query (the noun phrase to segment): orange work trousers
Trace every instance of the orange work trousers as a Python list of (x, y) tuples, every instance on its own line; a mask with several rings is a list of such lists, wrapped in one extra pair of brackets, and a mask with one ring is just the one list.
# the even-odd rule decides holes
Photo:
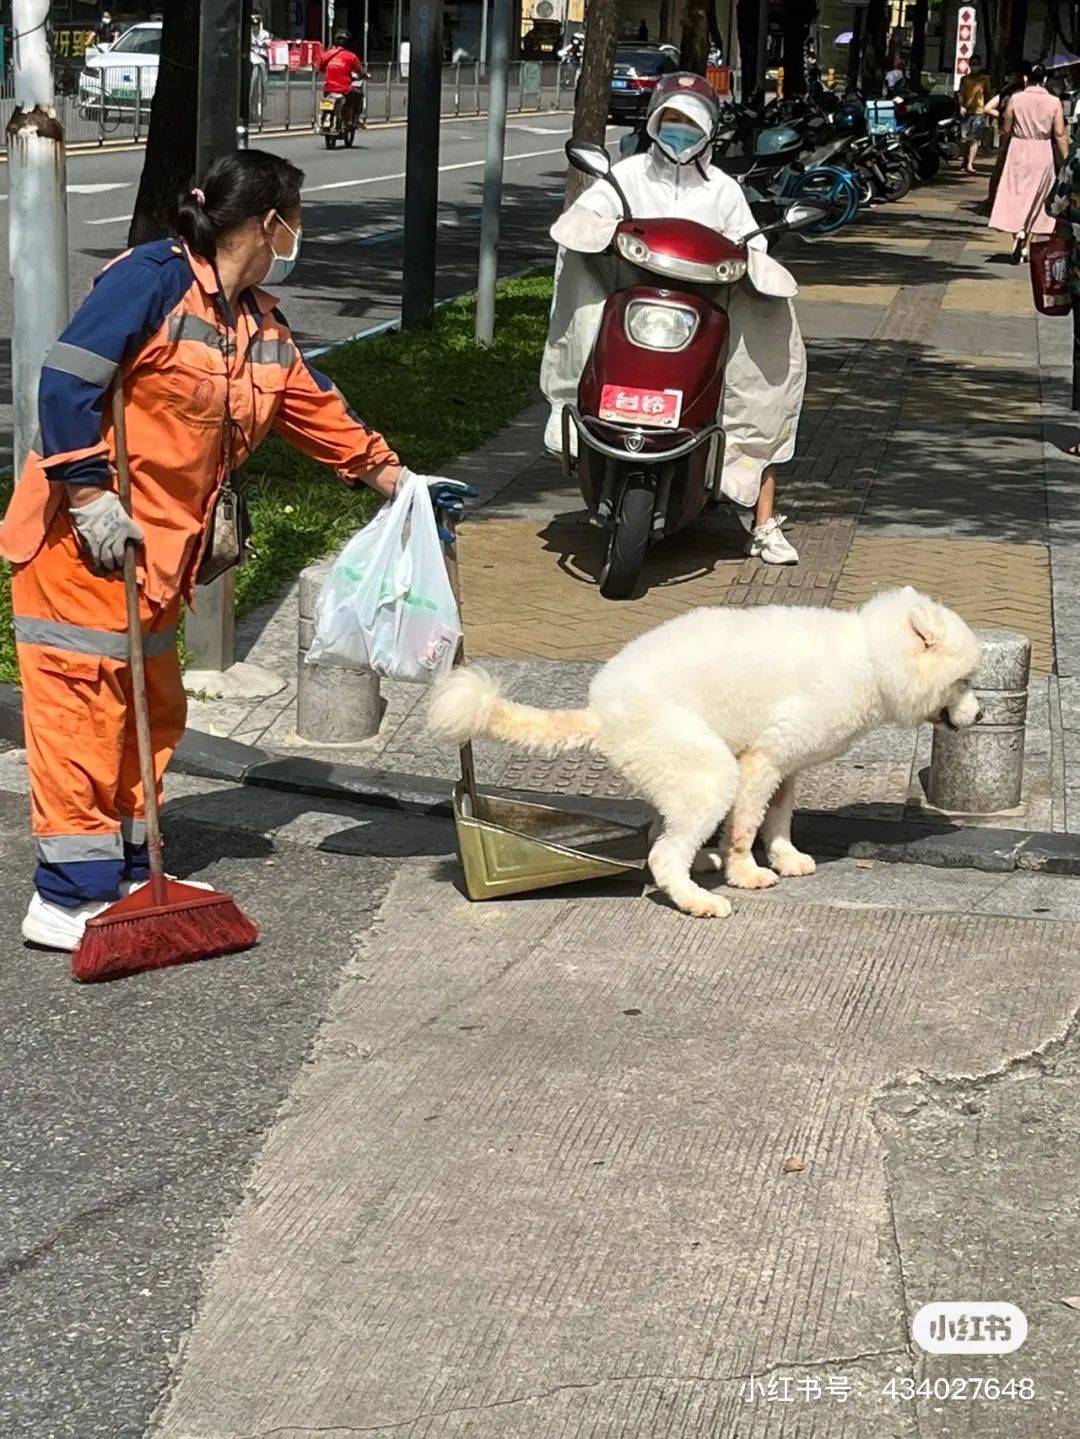
[[(43, 546), (32, 560), (13, 569), (12, 587), (15, 633), (23, 691), (24, 725), (31, 793), (32, 823), (39, 854), (35, 882), (43, 898), (71, 908), (89, 900), (117, 899), (121, 880), (146, 878), (145, 811), (131, 698), (123, 574), (97, 575), (88, 566), (64, 510), (54, 518)], [(176, 645), (180, 598), (164, 606), (153, 605), (141, 600), (150, 717), (159, 800), (163, 774), (184, 730), (187, 709)]]

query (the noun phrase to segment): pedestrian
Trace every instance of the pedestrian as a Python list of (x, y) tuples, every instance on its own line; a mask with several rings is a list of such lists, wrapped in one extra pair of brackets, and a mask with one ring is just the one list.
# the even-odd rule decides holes
[[(191, 601), (220, 489), (271, 429), (350, 485), (392, 495), (403, 469), (390, 445), (351, 410), (337, 389), (302, 357), (271, 293), (292, 271), (302, 242), (301, 171), (283, 158), (254, 149), (221, 155), (175, 208), (175, 238), (137, 246), (107, 266), (44, 363), (39, 390), (40, 426), (0, 530), (0, 553), (13, 564), (12, 594), (37, 857), (34, 894), (21, 931), (31, 943), (64, 950), (76, 948), (87, 921), (148, 876), (144, 810), (132, 711), (122, 562), (126, 541), (137, 541), (147, 683), (158, 785), (184, 728), (187, 709), (175, 642), (182, 598)], [(124, 388), (134, 513), (126, 515), (116, 494), (116, 452), (108, 398), (114, 382)], [(445, 504), (446, 490), (433, 488), (433, 504)]]
[[(1047, 204), (1047, 212), (1055, 221), (1062, 222), (1070, 240), (1070, 256), (1069, 279), (1073, 303), (1072, 310), (1073, 339), (1072, 352), (1072, 392), (1071, 403), (1073, 411), (1080, 411), (1080, 144), (1074, 139), (1069, 155), (1060, 170)], [(1080, 441), (1067, 448), (1067, 453), (1080, 458)]]
[(906, 78), (905, 70), (902, 62), (896, 60), (891, 68), (885, 75), (882, 95), (886, 98), (894, 98), (903, 90)]
[(264, 28), (260, 11), (253, 10), (251, 17), (250, 40), (250, 64), (251, 68), (250, 87), (249, 122), (261, 128), (267, 90), (269, 59), (269, 49), (272, 38), (271, 33)]
[(973, 54), (969, 71), (961, 80), (959, 88), (959, 103), (962, 120), (961, 129), (961, 139), (966, 148), (962, 173), (974, 174), (975, 159), (987, 131), (985, 108), (990, 96), (990, 78), (983, 68), (981, 57)]
[(1028, 240), (1033, 235), (1043, 235), (1052, 232), (1053, 223), (1044, 206), (1053, 186), (1056, 169), (1068, 154), (1068, 142), (1061, 102), (1045, 89), (1046, 72), (1041, 65), (1029, 65), (1024, 68), (1025, 85), (1011, 97), (1005, 108), (1002, 128), (1005, 156), (989, 222), (989, 228), (1014, 234), (1013, 263), (1020, 263), (1027, 255)]

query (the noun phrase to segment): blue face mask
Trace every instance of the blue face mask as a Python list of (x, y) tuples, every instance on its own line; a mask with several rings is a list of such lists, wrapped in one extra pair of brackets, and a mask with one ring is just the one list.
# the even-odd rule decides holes
[(292, 230), (281, 217), (277, 216), (279, 222), (293, 237), (294, 242), (290, 253), (283, 256), (274, 251), (267, 271), (261, 283), (272, 287), (282, 284), (289, 276), (295, 266), (299, 253), (302, 232)]
[(657, 138), (671, 156), (676, 159), (700, 143), (703, 138), (703, 133), (697, 126), (675, 122), (664, 122), (658, 129)]

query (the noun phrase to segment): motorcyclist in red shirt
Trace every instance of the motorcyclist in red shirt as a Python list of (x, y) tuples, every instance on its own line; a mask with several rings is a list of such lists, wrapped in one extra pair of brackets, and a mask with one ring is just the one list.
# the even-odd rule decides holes
[(364, 79), (363, 61), (350, 49), (351, 37), (348, 31), (340, 30), (333, 35), (333, 44), (329, 49), (323, 50), (319, 58), (318, 69), (324, 73), (323, 96), (345, 95), (343, 122), (346, 126), (359, 123), (361, 94), (352, 88), (354, 78)]

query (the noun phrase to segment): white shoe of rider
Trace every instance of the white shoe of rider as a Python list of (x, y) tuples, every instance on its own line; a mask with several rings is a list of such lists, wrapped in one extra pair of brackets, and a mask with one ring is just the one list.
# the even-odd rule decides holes
[(799, 562), (798, 552), (784, 535), (782, 529), (787, 516), (775, 516), (764, 524), (752, 529), (749, 550), (750, 555), (760, 558), (767, 564), (780, 565), (793, 565)]
[[(563, 445), (562, 418), (562, 410), (553, 406), (549, 414), (544, 433), (544, 444), (546, 449), (557, 458), (561, 458)], [(571, 457), (576, 458), (578, 447), (578, 439), (576, 427), (571, 423), (569, 430), (569, 437)]]
[(113, 901), (100, 901), (88, 902), (71, 909), (43, 899), (39, 893), (35, 892), (21, 926), (22, 937), (28, 943), (45, 948), (62, 951), (73, 951), (82, 939), (86, 922), (109, 908)]

